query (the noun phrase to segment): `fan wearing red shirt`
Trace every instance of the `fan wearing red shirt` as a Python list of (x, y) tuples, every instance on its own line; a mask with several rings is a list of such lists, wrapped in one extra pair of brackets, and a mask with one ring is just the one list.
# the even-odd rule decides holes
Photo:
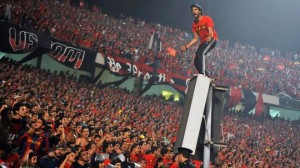
[(161, 155), (161, 149), (158, 147), (152, 147), (151, 153), (147, 154), (145, 158), (146, 162), (146, 168), (154, 168), (157, 162), (158, 157)]
[(130, 153), (130, 160), (131, 162), (140, 163), (142, 158), (141, 158), (139, 154), (140, 152), (140, 146), (136, 143), (135, 143), (131, 146)]
[(173, 162), (172, 157), (172, 151), (166, 147), (163, 147), (161, 151), (162, 156), (163, 160), (165, 166), (169, 167), (171, 166)]
[(193, 23), (192, 24), (192, 31), (194, 35), (193, 39), (186, 45), (180, 47), (182, 51), (186, 51), (186, 50), (197, 42), (200, 37), (200, 44), (196, 52), (196, 55), (194, 60), (194, 64), (199, 74), (202, 74), (207, 75), (205, 71), (205, 55), (215, 47), (218, 39), (218, 36), (214, 27), (214, 24), (212, 18), (208, 16), (204, 15), (201, 6), (198, 4), (195, 4), (191, 5), (191, 10), (193, 15), (195, 19)]
[(172, 168), (179, 168), (179, 162), (178, 157), (179, 153), (178, 153), (174, 154), (174, 155), (172, 159), (172, 161), (173, 161), (171, 166), (169, 167)]

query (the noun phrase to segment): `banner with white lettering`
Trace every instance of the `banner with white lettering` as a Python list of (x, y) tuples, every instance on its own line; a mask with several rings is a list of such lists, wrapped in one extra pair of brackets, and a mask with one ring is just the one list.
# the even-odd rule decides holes
[[(157, 68), (156, 73), (153, 72), (153, 67), (152, 67), (148, 65), (136, 62), (134, 63), (130, 60), (123, 58), (119, 57), (115, 57), (111, 55), (108, 54), (105, 58), (106, 65), (109, 69), (112, 72), (116, 75), (124, 75), (132, 73), (133, 76), (139, 77), (143, 77), (145, 81), (146, 80), (149, 80), (152, 76), (154, 73), (156, 76), (154, 81), (158, 84), (167, 84), (172, 86), (177, 90), (181, 92), (186, 92), (187, 87), (190, 79), (188, 77), (181, 75), (173, 73), (167, 72), (166, 70)], [(102, 56), (105, 54), (99, 54), (98, 55)]]
[(19, 28), (19, 27), (8, 24), (9, 23), (0, 22), (0, 49), (2, 52), (20, 54), (33, 52), (38, 46), (38, 38), (37, 33), (35, 33), (26, 29)]
[(89, 73), (94, 73), (95, 65), (95, 60), (97, 52), (94, 50), (92, 50), (85, 48), (73, 45), (69, 43), (56, 39), (52, 38), (51, 41), (51, 48), (49, 54), (52, 58), (66, 66), (76, 69), (91, 72)]
[(96, 51), (81, 47), (62, 41), (52, 38), (49, 36), (42, 34), (7, 23), (3, 22), (0, 22), (0, 51), (7, 53), (16, 54), (22, 54), (26, 53), (30, 54), (20, 61), (22, 63), (30, 60), (40, 56), (47, 53), (54, 59), (64, 65), (74, 69), (85, 71), (92, 73), (94, 73), (95, 64), (95, 60), (97, 52)]

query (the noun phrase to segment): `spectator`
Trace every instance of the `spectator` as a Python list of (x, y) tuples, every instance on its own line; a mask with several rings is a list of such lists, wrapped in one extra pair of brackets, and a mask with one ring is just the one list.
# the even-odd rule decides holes
[(78, 154), (78, 159), (74, 164), (74, 168), (87, 168), (91, 167), (88, 162), (90, 161), (88, 160), (90, 160), (88, 151), (84, 150), (81, 150)]
[(148, 152), (149, 151), (151, 150), (151, 146), (148, 142), (147, 144), (147, 141), (141, 141), (139, 144), (141, 148), (140, 152), (141, 158), (145, 159), (146, 155)]
[(84, 150), (86, 147), (89, 143), (89, 138), (88, 140), (89, 136), (89, 128), (87, 127), (83, 127), (82, 129), (81, 136), (76, 139), (75, 145), (80, 145)]
[(161, 149), (158, 147), (152, 147), (151, 153), (147, 154), (145, 158), (146, 162), (146, 168), (154, 168), (158, 162), (157, 163), (159, 156), (160, 158), (161, 153)]
[(73, 166), (73, 162), (74, 164), (76, 160), (76, 156), (75, 153), (71, 152), (67, 152), (65, 155), (65, 159), (62, 160), (64, 161), (60, 164), (59, 168), (72, 168)]
[(178, 153), (177, 153), (173, 156), (172, 161), (173, 161), (171, 166), (169, 167), (172, 168), (179, 168), (179, 162), (178, 157)]
[(66, 141), (72, 143), (74, 143), (76, 139), (80, 136), (82, 130), (82, 126), (80, 122), (76, 122), (75, 125), (74, 131), (71, 127), (70, 130), (66, 135)]
[(54, 147), (53, 146), (53, 151), (49, 151), (48, 154), (49, 155), (44, 156), (38, 160), (38, 164), (40, 167), (47, 168), (59, 167), (60, 166), (59, 162), (60, 164), (60, 158), (64, 153), (64, 147), (59, 145)]
[(130, 160), (131, 162), (140, 163), (141, 161), (141, 159), (139, 155), (140, 151), (140, 146), (136, 143), (135, 143), (131, 145), (130, 154)]
[(37, 119), (34, 123), (32, 123), (30, 128), (28, 132), (21, 136), (19, 141), (20, 141), (19, 153), (22, 158), (26, 152), (30, 150), (36, 155), (40, 157), (45, 153), (48, 151), (49, 147), (48, 136), (44, 130), (46, 123), (46, 121), (40, 118), (41, 119)]
[(21, 167), (27, 167), (38, 168), (37, 161), (38, 157), (37, 159), (37, 155), (36, 155), (31, 151), (33, 150), (27, 150), (23, 157), (21, 164)]
[(170, 149), (165, 146), (164, 146), (161, 151), (162, 156), (164, 165), (166, 166), (164, 167), (170, 167), (173, 161), (172, 160), (172, 153), (171, 149)]
[(191, 161), (191, 156), (192, 150), (188, 149), (189, 148), (179, 147), (178, 150), (178, 155), (179, 167), (182, 168), (195, 168), (195, 166)]
[(9, 140), (12, 144), (14, 148), (15, 147), (18, 146), (17, 141), (19, 138), (19, 136), (23, 134), (26, 130), (27, 129), (26, 124), (27, 107), (24, 102), (19, 102), (14, 105), (13, 110), (14, 114), (11, 120), (11, 126), (9, 132)]

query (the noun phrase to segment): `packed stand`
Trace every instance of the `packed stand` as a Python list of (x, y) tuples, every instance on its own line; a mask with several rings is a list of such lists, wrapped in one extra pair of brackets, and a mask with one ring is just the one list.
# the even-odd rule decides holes
[(160, 158), (167, 165), (172, 164), (172, 152), (182, 108), (177, 102), (165, 101), (160, 97), (154, 96), (140, 97), (122, 89), (114, 89), (109, 87), (100, 89), (98, 86), (84, 82), (78, 82), (71, 77), (64, 74), (56, 74), (22, 65), (8, 63), (2, 59), (0, 65), (1, 91), (1, 131), (0, 164), (5, 164), (9, 167), (30, 166), (37, 165), (41, 167), (69, 167), (79, 167), (87, 164), (93, 167), (103, 166), (124, 164), (127, 160), (127, 164), (136, 163), (143, 166), (156, 166), (156, 160)]
[[(153, 168), (158, 167), (167, 167), (178, 168), (178, 155), (173, 153), (173, 146), (176, 139), (180, 117), (183, 110), (181, 105), (175, 102), (164, 100), (160, 97), (154, 96), (140, 97), (122, 89), (116, 89), (108, 87), (101, 89), (97, 86), (83, 81), (77, 81), (73, 76), (66, 73), (53, 73), (24, 65), (20, 65), (7, 59), (1, 59), (0, 66), (0, 77), (1, 81), (0, 88), (0, 111), (1, 117), (0, 128), (0, 166), (5, 165), (10, 168), (19, 167), (75, 167), (121, 167), (127, 165)], [(292, 122), (276, 118), (272, 119), (268, 117), (257, 119), (250, 116), (239, 116), (235, 113), (227, 113), (224, 117), (221, 134), (222, 140), (229, 146), (220, 150), (217, 162), (212, 167), (260, 167), (272, 168), (293, 167), (299, 167), (300, 145), (300, 120)], [(199, 168), (202, 162), (195, 162)]]
[[(14, 1), (6, 0), (1, 2), (1, 13), (12, 22), (23, 27), (50, 34), (55, 37), (72, 43), (115, 55), (138, 61), (149, 65), (156, 64), (161, 68), (173, 73), (176, 73), (188, 76), (195, 72), (192, 59), (196, 49), (195, 46), (185, 53), (178, 50), (179, 46), (186, 43), (191, 37), (187, 32), (171, 27), (152, 23), (152, 24), (135, 18), (122, 16), (118, 19), (99, 12), (93, 12), (83, 7), (78, 8), (59, 1), (34, 1), (30, 0), (20, 1)], [(237, 44), (233, 47), (229, 47), (229, 41), (220, 41), (219, 46), (210, 53), (207, 62), (207, 68), (212, 78), (218, 79), (215, 83), (225, 85), (236, 86), (250, 89), (257, 92), (261, 91), (266, 94), (275, 95), (280, 93), (284, 93), (296, 98), (300, 98), (299, 65), (299, 56), (295, 53), (290, 52), (283, 54), (276, 50), (266, 49), (259, 50), (251, 46)], [(162, 43), (162, 50), (156, 52), (153, 47), (149, 49), (149, 44), (151, 37), (155, 32), (159, 32)], [(265, 56), (270, 56), (270, 59), (265, 60)]]
[(218, 154), (218, 163), (221, 167), (252, 168), (296, 168), (300, 166), (300, 119), (293, 122), (287, 121), (277, 118), (266, 117), (263, 119), (256, 119), (251, 116), (247, 116), (234, 113), (230, 113), (224, 116), (223, 121), (223, 126), (222, 137), (228, 146), (228, 147), (220, 150)]

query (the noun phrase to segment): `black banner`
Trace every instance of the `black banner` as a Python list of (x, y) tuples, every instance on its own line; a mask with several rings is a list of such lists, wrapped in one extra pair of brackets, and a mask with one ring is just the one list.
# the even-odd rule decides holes
[(0, 49), (2, 52), (18, 54), (29, 53), (34, 51), (38, 46), (38, 37), (37, 33), (34, 33), (31, 31), (14, 26), (7, 23), (0, 22)]
[(94, 73), (95, 65), (95, 60), (97, 53), (96, 51), (73, 45), (69, 43), (52, 38), (51, 41), (51, 50), (49, 53), (50, 56), (57, 61), (65, 65), (74, 69), (76, 69), (90, 72), (92, 74)]
[[(153, 73), (153, 67), (145, 64), (137, 63), (133, 63), (129, 60), (124, 58), (119, 57), (115, 57), (111, 55), (107, 55), (105, 59), (106, 64), (109, 70), (115, 74), (118, 75), (122, 75), (131, 74), (134, 76), (138, 77), (142, 77), (145, 79), (143, 80), (148, 80), (152, 77)], [(187, 87), (190, 79), (185, 76), (184, 76), (177, 74), (168, 72), (165, 70), (161, 69), (157, 69), (155, 80), (156, 83), (161, 84), (166, 84), (170, 85), (180, 92), (186, 92)], [(105, 54), (100, 54), (103, 55)]]
[(66, 42), (58, 40), (42, 34), (40, 34), (31, 30), (24, 29), (14, 25), (8, 23), (0, 22), (0, 30), (1, 34), (0, 39), (0, 51), (7, 53), (16, 54), (21, 54), (28, 53), (29, 55), (22, 60), (21, 59), (21, 63), (26, 62), (30, 60), (40, 56), (45, 53), (48, 53), (52, 58), (68, 67), (75, 69), (89, 72), (92, 74), (94, 73), (95, 61), (96, 56), (97, 52), (92, 50), (81, 47), (76, 46)]

